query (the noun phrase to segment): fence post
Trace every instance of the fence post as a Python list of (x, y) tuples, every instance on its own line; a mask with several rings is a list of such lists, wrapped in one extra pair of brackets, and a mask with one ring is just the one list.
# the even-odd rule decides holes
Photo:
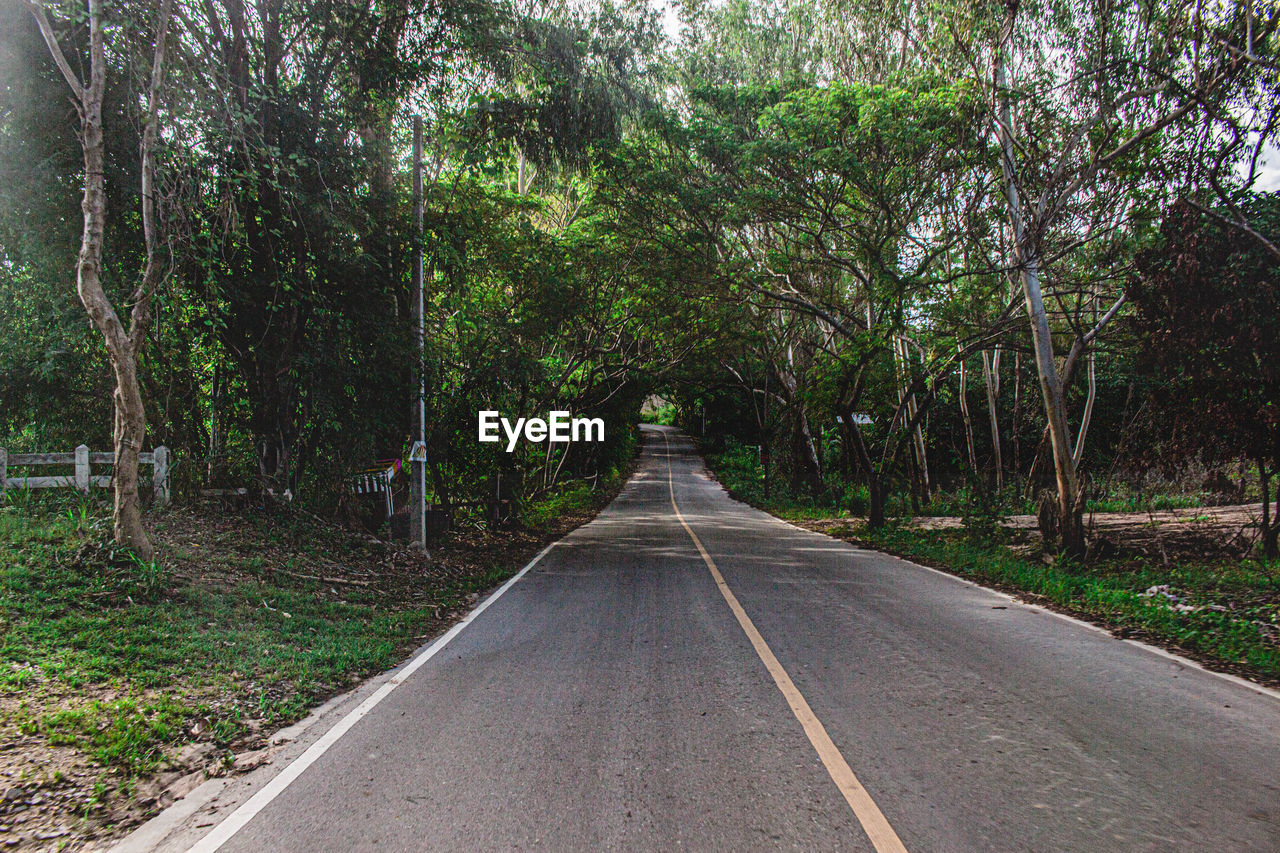
[(157, 446), (153, 452), (153, 505), (157, 508), (162, 508), (168, 505), (170, 498), (168, 478), (169, 470), (168, 448), (164, 446)]
[(7, 489), (7, 450), (0, 446), (0, 495)]
[(87, 495), (89, 491), (90, 481), (89, 450), (87, 446), (82, 444), (75, 448), (75, 472), (74, 477), (76, 489)]

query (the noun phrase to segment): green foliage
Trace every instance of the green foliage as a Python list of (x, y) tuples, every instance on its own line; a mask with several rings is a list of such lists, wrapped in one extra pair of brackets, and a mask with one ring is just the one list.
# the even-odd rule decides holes
[[(650, 354), (638, 331), (625, 248), (603, 233), (591, 195), (593, 165), (648, 97), (656, 34), (654, 12), (609, 6), (581, 15), (564, 10), (535, 18), (485, 0), (443, 4), (420, 0), (401, 6), (292, 6), (273, 0), (226, 19), (215, 4), (185, 8), (174, 25), (161, 117), (160, 225), (169, 271), (141, 363), (151, 440), (177, 453), (180, 493), (227, 486), (291, 493), (315, 509), (339, 502), (349, 472), (407, 451), (417, 368), (410, 279), (415, 244), (407, 156), (410, 114), (428, 102), (425, 231), (428, 410), (433, 490), (439, 500), (474, 500), (496, 475), (532, 496), (561, 479), (598, 478), (626, 455), (626, 433), (644, 392), (637, 370)], [(28, 8), (4, 2), (0, 65), (9, 71), (0, 103), (0, 445), (15, 451), (110, 447), (112, 376), (74, 292), (80, 153), (62, 82)], [(106, 285), (121, 303), (140, 271), (137, 80), (150, 67), (149, 29), (133, 19), (148, 10), (121, 7), (108, 51)], [(516, 457), (489, 453), (474, 441), (476, 412), (487, 407), (528, 416), (556, 407), (608, 419), (604, 446), (574, 447), (566, 460), (523, 448)], [(83, 33), (54, 13), (56, 33), (72, 53)], [(258, 32), (263, 37), (208, 39), (201, 33), (227, 28)], [(511, 181), (526, 155), (537, 181)]]
[(641, 422), (667, 426), (676, 426), (681, 416), (679, 408), (673, 403), (665, 401), (661, 405), (649, 410), (642, 410), (641, 415)]
[(725, 438), (723, 449), (717, 450), (709, 445), (704, 448), (708, 465), (728, 492), (737, 499), (790, 518), (826, 517), (835, 509), (858, 514), (865, 513), (868, 501), (865, 486), (859, 483), (835, 483), (836, 487), (816, 496), (792, 489), (786, 479), (774, 471), (767, 497), (765, 491), (765, 471), (758, 446), (744, 445), (731, 436)]

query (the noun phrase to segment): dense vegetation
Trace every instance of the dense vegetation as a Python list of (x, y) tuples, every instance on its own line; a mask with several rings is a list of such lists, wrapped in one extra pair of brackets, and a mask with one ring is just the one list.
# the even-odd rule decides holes
[[(1275, 187), (1278, 9), (1267, 3), (980, 2), (688, 2), (662, 15), (644, 4), (348, 3), (32, 3), (0, 2), (0, 443), (11, 451), (116, 446), (116, 539), (148, 555), (129, 454), (160, 442), (176, 450), (181, 491), (242, 486), (328, 514), (349, 505), (349, 473), (407, 452), (417, 378), (425, 378), (431, 498), (458, 505), (505, 489), (527, 502), (568, 483), (590, 488), (626, 459), (642, 400), (661, 393), (682, 425), (760, 448), (766, 487), (865, 513), (874, 528), (899, 511), (1035, 509), (1046, 542), (1079, 558), (1087, 552), (1084, 510), (1116, 495), (1191, 476), (1226, 487), (1197, 490), (1270, 500), (1280, 449), (1274, 369), (1280, 259)], [(607, 421), (604, 444), (524, 444), (512, 455), (473, 438), (480, 408), (530, 415), (561, 408)], [(424, 119), (425, 164), (421, 239), (414, 223), (412, 116)], [(414, 337), (415, 249), (422, 249), (426, 329), (420, 358)], [(1276, 519), (1268, 507), (1259, 544), (1275, 556)]]

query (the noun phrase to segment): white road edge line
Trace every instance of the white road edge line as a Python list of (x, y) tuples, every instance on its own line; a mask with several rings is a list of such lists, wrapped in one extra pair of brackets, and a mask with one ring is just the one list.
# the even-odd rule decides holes
[(548, 545), (527, 563), (521, 570), (413, 659), (394, 676), (349, 713), (270, 781), (189, 849), (189, 853), (214, 853), (277, 797), (310, 766), (357, 723), (401, 684), (442, 649), (485, 610), (517, 582), (562, 540), (557, 540)]
[(1192, 659), (1140, 640), (1118, 637), (1103, 627), (1076, 617), (1028, 602), (1006, 592), (986, 586), (976, 581), (876, 549), (859, 546), (837, 537), (804, 528), (766, 512), (744, 504), (755, 511), (760, 512), (772, 519), (795, 530), (841, 543), (853, 549), (871, 552), (895, 559), (903, 563), (941, 576), (956, 582), (978, 588), (1025, 608), (1050, 616), (1116, 641), (1132, 645), (1155, 655), (1246, 689), (1266, 698), (1280, 701), (1280, 691), (1265, 686), (1236, 675), (1211, 669)]

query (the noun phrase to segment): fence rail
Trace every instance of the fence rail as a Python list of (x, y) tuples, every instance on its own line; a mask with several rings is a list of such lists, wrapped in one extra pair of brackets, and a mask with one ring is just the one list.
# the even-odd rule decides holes
[[(109, 487), (114, 479), (111, 475), (92, 474), (91, 465), (114, 465), (116, 455), (112, 452), (90, 452), (86, 445), (80, 445), (73, 452), (55, 453), (24, 453), (10, 454), (0, 446), (0, 492), (10, 489), (72, 488), (87, 494), (91, 487)], [(139, 464), (153, 466), (152, 487), (155, 506), (162, 507), (170, 502), (169, 471), (169, 453), (167, 447), (159, 446), (153, 451), (139, 453)], [(74, 465), (74, 474), (57, 476), (31, 476), (9, 477), (8, 470), (10, 466), (35, 466)]]

